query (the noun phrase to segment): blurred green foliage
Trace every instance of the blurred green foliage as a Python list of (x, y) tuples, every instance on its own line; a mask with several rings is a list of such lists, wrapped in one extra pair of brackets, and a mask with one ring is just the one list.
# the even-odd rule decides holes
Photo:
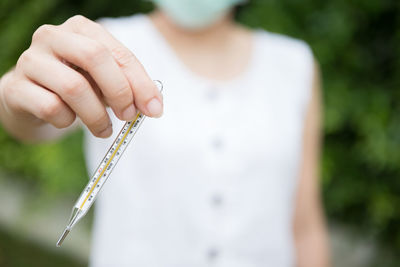
[[(324, 131), (325, 139), (322, 167), (324, 202), (330, 220), (351, 225), (361, 230), (377, 236), (394, 250), (400, 251), (400, 161), (400, 0), (334, 0), (330, 1), (316, 0), (252, 0), (238, 10), (237, 19), (248, 26), (286, 34), (305, 40), (310, 44), (321, 67), (323, 76), (325, 111)], [(73, 0), (0, 0), (0, 75), (15, 64), (17, 58), (29, 45), (32, 32), (43, 23), (58, 24), (75, 14), (82, 14), (92, 19), (104, 16), (118, 16), (150, 11), (152, 7), (150, 2), (137, 0)], [(86, 181), (86, 175), (81, 148), (83, 134), (77, 133), (57, 143), (41, 145), (23, 145), (15, 141), (4, 132), (0, 130), (0, 169), (21, 174), (48, 193), (78, 192)]]
[(45, 249), (38, 246), (34, 242), (16, 237), (15, 235), (5, 232), (0, 229), (0, 250), (0, 266), (5, 267), (20, 267), (24, 266), (35, 267), (55, 266), (60, 267), (82, 267), (87, 265), (84, 263), (78, 262), (60, 253), (60, 251), (56, 252)]

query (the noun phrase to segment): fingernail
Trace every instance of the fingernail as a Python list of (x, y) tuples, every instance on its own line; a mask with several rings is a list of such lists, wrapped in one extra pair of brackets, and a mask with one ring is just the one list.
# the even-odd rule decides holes
[(99, 133), (99, 137), (103, 138), (107, 138), (107, 137), (111, 136), (112, 132), (112, 125), (110, 124), (107, 128)]
[(148, 112), (154, 117), (158, 117), (162, 115), (162, 105), (160, 101), (156, 98), (153, 98), (148, 102), (147, 107)]
[(133, 104), (132, 104), (126, 108), (122, 113), (122, 119), (127, 121), (130, 120), (134, 119), (134, 118), (136, 114), (136, 110)]

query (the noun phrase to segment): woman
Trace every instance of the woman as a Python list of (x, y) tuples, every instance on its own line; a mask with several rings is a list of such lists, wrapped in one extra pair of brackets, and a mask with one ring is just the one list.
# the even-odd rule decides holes
[[(233, 10), (240, 0), (153, 0), (158, 8), (148, 16), (140, 15), (115, 19), (104, 19), (95, 23), (81, 16), (75, 16), (59, 26), (43, 25), (34, 33), (31, 46), (20, 57), (15, 67), (0, 79), (0, 116), (3, 126), (16, 137), (24, 141), (45, 140), (59, 137), (74, 128), (79, 119), (87, 127), (86, 152), (88, 167), (93, 170), (113, 138), (103, 140), (120, 128), (123, 120), (132, 120), (138, 110), (151, 117), (161, 117), (165, 103), (165, 113), (159, 120), (147, 120), (117, 167), (97, 203), (90, 266), (207, 266), (211, 264), (222, 266), (329, 266), (327, 236), (320, 204), (318, 185), (319, 127), (320, 111), (318, 73), (309, 47), (301, 41), (259, 30), (252, 31), (234, 23)], [(165, 91), (164, 100), (151, 79), (163, 80)]]

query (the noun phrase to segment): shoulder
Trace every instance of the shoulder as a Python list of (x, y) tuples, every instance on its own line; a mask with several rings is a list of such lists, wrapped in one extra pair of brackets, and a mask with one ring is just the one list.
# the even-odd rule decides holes
[(309, 56), (313, 54), (310, 47), (305, 41), (291, 37), (287, 35), (276, 33), (269, 32), (264, 30), (259, 29), (254, 31), (257, 39), (266, 47), (273, 49), (272, 51), (276, 53), (288, 53), (292, 56), (294, 55), (301, 56), (299, 55)]
[(278, 63), (295, 67), (304, 67), (312, 69), (314, 64), (314, 58), (313, 53), (309, 45), (305, 41), (281, 34), (269, 32), (264, 30), (255, 30), (256, 41), (258, 44), (261, 55), (273, 60)]
[(257, 54), (260, 68), (264, 73), (268, 65), (268, 71), (273, 75), (276, 82), (282, 85), (281, 90), (289, 95), (295, 100), (300, 100), (300, 104), (305, 108), (305, 104), (309, 102), (311, 96), (311, 92), (315, 71), (315, 63), (314, 56), (310, 47), (306, 42), (286, 35), (273, 33), (263, 30), (256, 30), (255, 32), (258, 55)]

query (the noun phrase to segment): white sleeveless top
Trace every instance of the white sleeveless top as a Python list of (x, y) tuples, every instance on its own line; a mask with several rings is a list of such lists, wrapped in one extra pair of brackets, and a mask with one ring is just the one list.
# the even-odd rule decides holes
[[(302, 145), (302, 133), (307, 105), (310, 98), (313, 63), (311, 51), (304, 42), (261, 30), (254, 31), (254, 45), (252, 59), (245, 73), (230, 82), (214, 82), (195, 75), (182, 64), (146, 15), (136, 15), (129, 17), (101, 20), (107, 29), (136, 55), (153, 79), (161, 80), (164, 85), (164, 115), (158, 119), (147, 118), (110, 177), (96, 203), (90, 266), (184, 267), (209, 266), (230, 267), (293, 266), (295, 262), (292, 221)], [(113, 120), (114, 136), (106, 140), (99, 139), (86, 132), (86, 157), (89, 171), (94, 170), (123, 123), (110, 114)]]

